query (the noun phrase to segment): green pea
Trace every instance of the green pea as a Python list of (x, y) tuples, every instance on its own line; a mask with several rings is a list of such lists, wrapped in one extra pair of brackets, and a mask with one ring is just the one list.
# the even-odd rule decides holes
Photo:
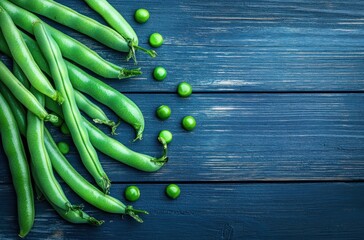
[(165, 105), (160, 105), (162, 106), (158, 107), (156, 113), (157, 117), (163, 120), (165, 120), (169, 118), (171, 114), (171, 110), (169, 106)]
[(152, 34), (151, 34), (149, 38), (149, 42), (152, 47), (160, 47), (163, 43), (164, 40), (163, 39), (162, 35), (158, 33), (154, 33)]
[(64, 142), (59, 142), (57, 145), (59, 150), (60, 150), (61, 153), (65, 155), (66, 154), (68, 154), (70, 149), (68, 144)]
[(185, 82), (181, 82), (178, 86), (177, 90), (179, 95), (179, 96), (183, 97), (187, 97), (191, 95), (192, 93), (192, 87), (189, 83)]
[(67, 125), (65, 124), (67, 123), (63, 123), (61, 126), (61, 132), (66, 135), (70, 135), (70, 131)]
[(166, 69), (160, 66), (159, 66), (155, 68), (153, 72), (153, 75), (155, 79), (159, 81), (163, 81), (166, 77), (167, 76), (167, 72)]
[(140, 197), (140, 192), (139, 187), (131, 185), (133, 186), (128, 186), (125, 190), (124, 192), (125, 198), (129, 201), (133, 202), (138, 200)]
[(179, 197), (180, 193), (180, 189), (178, 185), (174, 184), (169, 184), (166, 188), (166, 192), (167, 196), (173, 199), (175, 199)]
[(196, 126), (196, 121), (194, 117), (190, 116), (185, 116), (182, 121), (182, 124), (183, 128), (189, 131), (193, 130)]
[(159, 137), (164, 139), (167, 144), (171, 142), (173, 137), (172, 133), (170, 131), (166, 130), (162, 130), (159, 134)]
[(142, 8), (137, 10), (136, 9), (134, 16), (135, 20), (139, 23), (143, 23), (147, 22), (150, 16), (149, 12), (148, 11), (148, 10)]

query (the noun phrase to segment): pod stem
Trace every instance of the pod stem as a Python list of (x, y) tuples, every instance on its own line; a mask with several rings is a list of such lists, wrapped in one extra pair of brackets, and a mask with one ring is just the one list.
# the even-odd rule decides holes
[(120, 71), (119, 76), (118, 74), (118, 79), (122, 79), (129, 78), (141, 75), (142, 73), (141, 69), (140, 68), (130, 69), (122, 68)]
[(117, 135), (116, 131), (117, 127), (121, 124), (121, 120), (119, 120), (118, 123), (111, 127), (111, 135)]
[(156, 51), (149, 49), (144, 48), (139, 46), (131, 39), (127, 39), (128, 43), (130, 49), (128, 54), (127, 57), (127, 61), (130, 61), (128, 60), (133, 59), (135, 64), (137, 64), (136, 56), (135, 54), (135, 50), (140, 50), (146, 53), (153, 58), (157, 56), (157, 55)]
[(60, 105), (64, 102), (64, 99), (62, 95), (59, 91), (56, 91), (56, 93), (52, 99), (55, 101)]
[(115, 123), (114, 121), (109, 120), (93, 119), (94, 122), (98, 124), (103, 124), (108, 126), (111, 127), (111, 133), (112, 135), (116, 135), (115, 131), (116, 131), (117, 128), (120, 123), (116, 124)]
[(101, 184), (98, 184), (102, 189), (105, 194), (109, 194), (110, 192), (111, 182), (108, 177), (104, 174), (102, 177), (101, 182)]
[(50, 114), (49, 114), (45, 116), (44, 121), (47, 121), (45, 122), (49, 121), (51, 123), (56, 124), (59, 120), (59, 119), (56, 115)]
[(163, 155), (161, 157), (157, 158), (155, 158), (151, 159), (152, 162), (161, 164), (163, 165), (168, 162), (168, 155), (167, 157), (168, 149), (167, 144), (165, 140), (163, 138), (159, 137), (158, 136), (158, 140), (163, 146)]
[(143, 223), (143, 221), (139, 216), (138, 214), (150, 214), (146, 211), (142, 210), (133, 209), (133, 207), (129, 205), (130, 206), (126, 206), (125, 213), (126, 214), (130, 216), (138, 222), (141, 223)]
[(100, 226), (105, 222), (102, 220), (97, 220), (96, 218), (92, 217), (88, 216), (90, 217), (87, 217), (87, 220), (90, 225), (95, 226)]

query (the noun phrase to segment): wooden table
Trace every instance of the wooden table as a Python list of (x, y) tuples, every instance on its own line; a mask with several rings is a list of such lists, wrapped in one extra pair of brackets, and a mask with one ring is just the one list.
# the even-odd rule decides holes
[[(109, 1), (121, 11), (137, 32), (142, 46), (148, 47), (148, 36), (155, 31), (165, 36), (165, 44), (157, 49), (159, 56), (154, 59), (138, 52), (138, 64), (144, 72), (142, 76), (128, 80), (105, 80), (112, 86), (124, 93), (139, 105), (145, 116), (146, 127), (143, 141), (132, 143), (133, 129), (124, 123), (120, 127), (116, 138), (132, 149), (155, 156), (160, 154), (161, 148), (156, 139), (160, 130), (169, 129), (173, 134), (173, 141), (169, 146), (169, 162), (157, 173), (144, 173), (125, 166), (101, 154), (100, 159), (113, 184), (110, 194), (126, 202), (122, 191), (131, 183), (140, 187), (141, 197), (133, 206), (147, 210), (151, 213), (143, 218), (145, 223), (139, 224), (130, 218), (104, 213), (86, 204), (85, 211), (106, 222), (99, 228), (70, 224), (61, 219), (47, 202), (36, 202), (36, 224), (27, 239), (255, 239), (363, 239), (364, 229), (364, 2), (331, 0), (283, 1), (270, 0), (260, 1), (218, 0), (212, 1), (187, 0), (174, 1)], [(0, 210), (1, 214), (0, 239), (15, 239), (18, 232), (15, 197), (6, 159), (1, 148), (0, 153)], [(86, 44), (107, 59), (117, 64), (133, 68), (133, 63), (124, 63), (124, 55), (106, 48), (92, 40), (66, 28), (53, 24)], [(62, 0), (61, 2), (101, 21), (99, 17), (81, 1)], [(182, 99), (176, 93), (176, 86), (183, 80), (192, 84), (194, 92), (190, 98)], [(72, 144), (67, 158), (87, 179), (92, 180), (82, 166), (75, 148)], [(133, 19), (134, 10), (143, 7), (151, 12), (151, 19), (144, 25), (137, 24)], [(172, 201), (165, 196), (164, 190), (168, 183), (178, 183), (182, 191), (180, 198)], [(198, 126), (193, 132), (186, 132), (181, 127), (180, 122), (184, 115), (196, 116)], [(161, 104), (170, 105), (173, 117), (166, 121), (156, 119), (155, 110)], [(168, 70), (168, 78), (163, 82), (155, 82), (151, 75), (152, 69), (160, 64)], [(85, 203), (62, 183), (68, 197), (75, 203)], [(52, 130), (57, 138), (70, 142), (70, 138)]]

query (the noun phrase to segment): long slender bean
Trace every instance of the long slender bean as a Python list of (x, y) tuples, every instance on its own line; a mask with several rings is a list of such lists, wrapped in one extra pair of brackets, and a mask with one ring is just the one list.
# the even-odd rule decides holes
[[(103, 77), (108, 78), (120, 78), (118, 79), (133, 77), (141, 74), (140, 69), (125, 69), (107, 61), (100, 56), (94, 51), (87, 47), (85, 45), (52, 27), (46, 24), (45, 24), (47, 29), (58, 44), (64, 57), (73, 61)], [(6, 10), (16, 25), (31, 34), (33, 34), (33, 22), (40, 21), (38, 17), (31, 13), (6, 0), (0, 0), (0, 6)]]
[(115, 134), (116, 126), (115, 122), (109, 119), (106, 115), (103, 110), (91, 101), (83, 94), (80, 92), (76, 90), (74, 90), (75, 100), (77, 105), (79, 109), (85, 113), (91, 118), (92, 118), (94, 122), (100, 124), (104, 124), (112, 128), (112, 134)]
[(29, 90), (31, 86), (28, 79), (27, 78), (24, 73), (21, 69), (19, 65), (13, 60), (13, 73), (16, 78), (23, 84), (25, 88)]
[(9, 104), (0, 93), (0, 131), (2, 139), (2, 144), (9, 161), (9, 165), (12, 177), (13, 184), (16, 192), (17, 198), (18, 221), (20, 229), (19, 236), (24, 237), (28, 234), (32, 227), (34, 222), (35, 213), (33, 192), (29, 168), (23, 144), (17, 124)]
[[(69, 77), (74, 88), (92, 97), (110, 108), (117, 114), (119, 118), (133, 126), (136, 132), (136, 139), (141, 139), (145, 126), (143, 114), (137, 105), (123, 94), (77, 67), (73, 64), (65, 60), (68, 69)], [(40, 51), (38, 44), (33, 39), (26, 35), (23, 35), (25, 41), (28, 47), (37, 63), (43, 71), (50, 75), (50, 71), (48, 65)], [(0, 33), (0, 50), (9, 56), (9, 51)]]
[[(106, 26), (91, 18), (81, 14), (78, 12), (66, 6), (51, 0), (33, 0), (31, 5), (28, 0), (9, 0), (23, 8), (51, 19), (59, 23), (74, 29), (90, 37), (115, 50), (129, 53), (128, 58), (135, 58), (134, 45), (138, 50), (137, 41), (130, 41), (130, 38), (126, 38), (111, 28)], [(133, 37), (137, 39), (135, 33), (128, 23), (124, 20), (118, 24), (121, 24), (129, 26), (128, 33), (134, 32)], [(155, 52), (152, 50), (147, 50), (140, 48), (152, 56), (155, 57)]]
[(22, 69), (28, 78), (32, 85), (39, 91), (50, 98), (59, 103), (63, 103), (63, 98), (53, 87), (35, 62), (20, 33), (13, 21), (6, 11), (0, 6), (0, 27), (3, 34), (8, 45), (13, 58)]
[[(83, 118), (83, 123), (88, 132), (88, 135), (93, 146), (98, 150), (112, 158), (120, 162), (139, 170), (147, 172), (155, 172), (159, 170), (168, 160), (167, 153), (167, 144), (162, 138), (158, 138), (159, 142), (163, 144), (163, 155), (158, 158), (149, 156), (145, 154), (140, 153), (133, 151), (118, 141), (108, 136), (96, 127), (90, 123), (87, 119)], [(61, 119), (64, 117), (58, 105), (51, 101), (46, 101), (46, 107), (50, 110), (58, 114)]]
[(136, 46), (138, 43), (138, 39), (137, 35), (134, 30), (121, 14), (121, 13), (114, 8), (107, 0), (84, 0), (87, 4), (90, 7), (106, 20), (105, 21), (122, 36), (126, 39), (133, 41)]
[(42, 52), (50, 67), (51, 74), (54, 80), (56, 88), (61, 92), (65, 99), (64, 103), (62, 105), (62, 111), (65, 117), (65, 121), (70, 131), (73, 140), (80, 154), (80, 156), (85, 167), (94, 178), (97, 183), (105, 193), (109, 193), (110, 181), (103, 169), (100, 163), (96, 152), (89, 140), (87, 131), (82, 124), (82, 120), (81, 115), (76, 103), (72, 86), (68, 76), (67, 68), (57, 44), (48, 32), (42, 22), (39, 21), (34, 23), (34, 32)]
[(42, 120), (51, 122), (55, 123), (58, 121), (58, 117), (54, 115), (48, 113), (44, 108), (31, 93), (30, 91), (26, 89), (5, 65), (1, 60), (0, 62), (0, 79), (9, 89), (18, 100), (29, 110)]
[[(65, 207), (60, 207), (56, 204), (52, 202), (49, 197), (47, 190), (43, 190), (41, 186), (40, 177), (34, 168), (33, 166), (31, 169), (32, 170), (32, 174), (35, 184), (35, 185), (38, 189), (40, 191), (38, 197), (40, 196), (45, 198), (59, 215), (60, 216), (67, 221), (72, 223), (79, 224), (89, 224), (94, 226), (98, 226), (102, 225), (105, 221), (94, 219), (96, 218), (89, 216), (86, 212), (82, 211), (83, 207), (82, 205), (76, 206), (77, 205), (72, 205), (69, 203), (67, 198), (63, 197), (63, 201), (64, 201), (67, 207), (67, 209), (63, 208)], [(63, 194), (62, 188), (58, 191), (60, 192), (60, 196), (65, 194)]]
[(76, 193), (82, 198), (89, 203), (98, 208), (104, 211), (111, 213), (121, 214), (125, 214), (129, 215), (139, 222), (142, 222), (142, 219), (136, 214), (141, 213), (147, 213), (147, 212), (140, 210), (133, 209), (132, 206), (125, 206), (123, 203), (109, 195), (106, 195), (98, 189), (91, 184), (78, 173), (67, 160), (59, 151), (56, 144), (49, 133), (46, 129), (45, 141), (45, 145), (50, 156), (51, 157), (52, 165), (56, 171), (60, 176), (72, 189)]

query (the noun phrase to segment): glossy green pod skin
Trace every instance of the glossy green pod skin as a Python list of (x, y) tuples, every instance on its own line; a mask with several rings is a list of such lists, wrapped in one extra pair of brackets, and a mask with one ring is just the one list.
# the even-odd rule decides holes
[(35, 62), (20, 33), (9, 14), (0, 6), (0, 28), (7, 43), (13, 58), (22, 69), (28, 78), (32, 85), (40, 92), (61, 104), (63, 100), (62, 96), (55, 90), (46, 77)]
[(119, 34), (114, 30), (102, 24), (91, 18), (81, 14), (74, 10), (66, 6), (54, 1), (50, 0), (32, 0), (32, 3), (30, 5), (28, 0), (9, 0), (19, 6), (27, 10), (38, 14), (46, 17), (61, 24), (71, 28), (91, 37), (105, 45), (115, 50), (123, 52), (129, 52), (130, 48), (128, 42)]
[[(90, 140), (94, 147), (101, 152), (118, 161), (129, 166), (142, 171), (149, 172), (155, 172), (157, 171), (168, 162), (167, 151), (167, 144), (160, 138), (158, 139), (163, 146), (163, 154), (161, 157), (157, 158), (133, 151), (118, 141), (108, 136), (103, 132), (89, 122), (87, 119), (83, 118), (83, 123), (88, 132)], [(60, 116), (60, 118), (63, 118), (62, 112), (60, 111), (60, 107), (51, 101), (46, 101), (46, 107)]]
[(84, 165), (90, 174), (92, 175), (96, 182), (105, 193), (109, 193), (110, 185), (110, 181), (102, 167), (98, 158), (96, 151), (89, 140), (87, 130), (83, 127), (81, 115), (75, 100), (73, 88), (69, 78), (67, 68), (57, 44), (42, 22), (39, 21), (34, 23), (34, 33), (37, 41), (44, 56), (48, 63), (52, 77), (55, 83), (56, 88), (64, 97), (64, 102), (61, 106), (65, 121), (70, 131), (70, 133)]
[[(107, 61), (95, 52), (83, 44), (73, 38), (50, 26), (45, 24), (46, 27), (59, 46), (64, 57), (73, 61), (103, 77), (108, 78), (117, 78), (121, 79), (136, 76), (141, 74), (140, 69), (125, 69)], [(0, 7), (4, 8), (17, 26), (21, 28), (28, 33), (33, 34), (33, 23), (40, 20), (37, 16), (26, 10), (14, 4), (7, 0), (0, 0)]]
[[(142, 113), (138, 106), (130, 99), (124, 95), (103, 82), (87, 73), (68, 61), (65, 60), (69, 74), (69, 77), (74, 88), (90, 96), (112, 109), (118, 116), (118, 117), (135, 128), (136, 134), (136, 139), (141, 139), (145, 126), (144, 118)], [(50, 71), (47, 63), (42, 55), (38, 45), (35, 41), (26, 35), (23, 35), (25, 41), (28, 47), (37, 63), (43, 71), (50, 75)], [(9, 51), (0, 33), (0, 50), (9, 56)]]
[(142, 210), (136, 210), (131, 207), (133, 206), (127, 206), (118, 200), (109, 195), (107, 195), (102, 192), (97, 188), (91, 184), (76, 171), (64, 156), (60, 152), (50, 134), (46, 129), (45, 132), (45, 145), (51, 159), (53, 167), (60, 176), (68, 185), (71, 189), (83, 199), (92, 205), (106, 212), (118, 214), (125, 214), (129, 215), (139, 222), (143, 222), (141, 218), (136, 214), (141, 213), (148, 213)]
[(12, 70), (15, 77), (23, 84), (25, 88), (29, 90), (31, 86), (29, 81), (22, 70), (21, 69), (19, 65), (13, 60), (13, 68)]
[(54, 123), (58, 121), (58, 117), (48, 113), (29, 90), (25, 88), (23, 84), (19, 82), (19, 81), (5, 65), (1, 60), (0, 62), (0, 79), (8, 88), (11, 92), (27, 109), (33, 113), (40, 119), (45, 121), (49, 121)]
[(9, 165), (12, 177), (12, 181), (14, 186), (17, 197), (18, 222), (20, 227), (19, 236), (23, 238), (29, 233), (32, 228), (34, 222), (35, 214), (33, 191), (29, 167), (23, 144), (20, 134), (19, 128), (11, 109), (9, 105), (13, 104), (13, 102), (7, 102), (4, 97), (0, 93), (0, 132), (2, 139), (2, 144), (6, 155), (9, 161)]

